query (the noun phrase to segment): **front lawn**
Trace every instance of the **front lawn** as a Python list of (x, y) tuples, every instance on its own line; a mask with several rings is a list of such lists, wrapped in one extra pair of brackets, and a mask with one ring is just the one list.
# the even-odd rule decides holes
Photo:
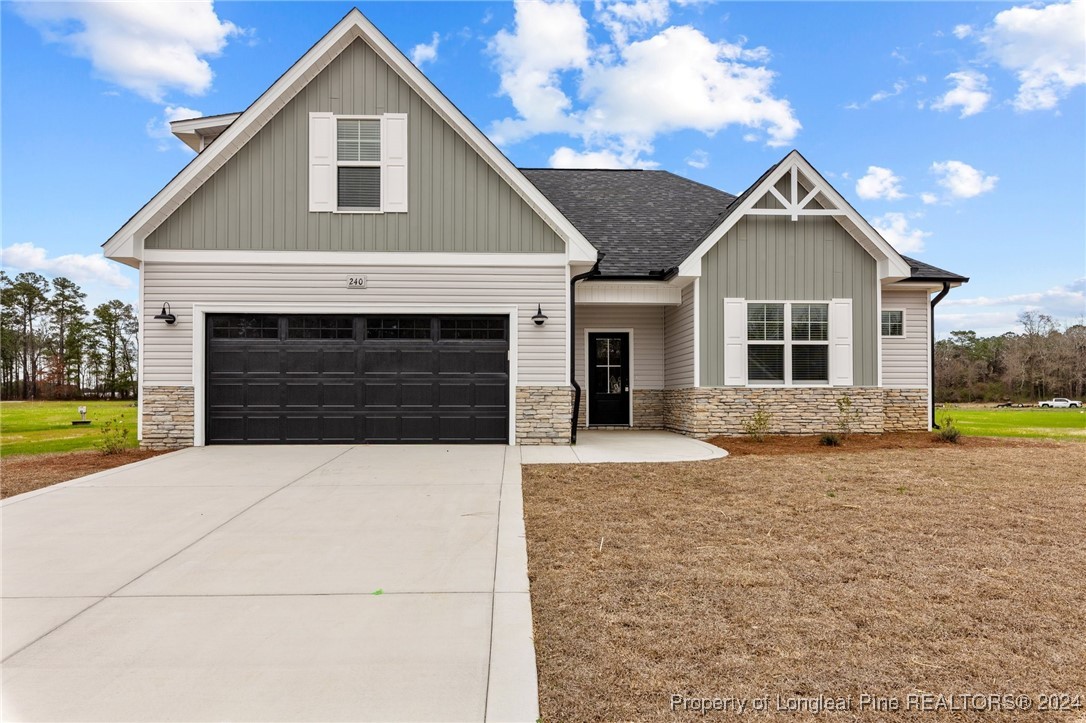
[[(1086, 487), (1081, 445), (1021, 440), (1005, 447), (968, 439), (964, 445), (812, 454), (746, 455), (699, 463), (616, 465), (532, 465), (524, 468), (525, 514), (543, 720), (705, 720), (699, 712), (672, 711), (672, 696), (752, 700), (769, 695), (771, 713), (780, 701), (851, 696), (851, 713), (785, 714), (785, 720), (987, 720), (993, 712), (878, 712), (858, 709), (861, 694), (897, 698), (904, 708), (907, 694), (1017, 694), (1070, 693), (1086, 703)], [(1058, 719), (1078, 720), (1086, 706)]]
[[(137, 410), (135, 400), (121, 401), (36, 401), (32, 402), (6, 401), (0, 402), (0, 456), (47, 453), (94, 449), (96, 443), (101, 437), (101, 427), (105, 421), (120, 417), (128, 430), (128, 446), (137, 447), (136, 430)], [(86, 426), (73, 426), (71, 422), (80, 418), (77, 409), (82, 405), (88, 408), (87, 418), (93, 423)]]
[(1061, 439), (1071, 441), (1086, 441), (1086, 412), (1082, 409), (1002, 408), (953, 407), (937, 410), (937, 421), (947, 415), (951, 416), (958, 427), (967, 435)]

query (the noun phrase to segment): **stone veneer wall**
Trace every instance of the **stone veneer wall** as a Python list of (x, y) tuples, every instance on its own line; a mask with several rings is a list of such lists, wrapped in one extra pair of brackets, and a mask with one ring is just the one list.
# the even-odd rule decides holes
[(851, 430), (858, 433), (880, 433), (884, 431), (927, 430), (927, 392), (923, 389), (882, 389), (874, 387), (802, 387), (780, 388), (713, 387), (667, 390), (664, 402), (664, 424), (666, 428), (691, 436), (736, 435), (745, 433), (743, 426), (760, 404), (772, 414), (769, 432), (779, 434), (814, 434), (836, 430), (838, 416), (837, 399), (847, 392), (858, 417)]
[(192, 446), (194, 439), (194, 391), (192, 387), (169, 386), (143, 386), (141, 391), (143, 407), (141, 447), (151, 449), (175, 449)]
[[(633, 389), (633, 429), (661, 429), (665, 428), (664, 419), (665, 390), (657, 389)], [(587, 402), (587, 391), (582, 388), (582, 397), (578, 417), (578, 428), (582, 429), (586, 428)], [(593, 428), (604, 429), (629, 429), (631, 426), (605, 426), (593, 425)]]
[(884, 388), (884, 431), (911, 431), (928, 429), (929, 420), (928, 393), (927, 389), (923, 388), (897, 389)]
[(567, 444), (571, 441), (570, 416), (572, 411), (573, 393), (571, 387), (551, 387), (517, 386), (516, 391), (516, 444), (529, 445)]

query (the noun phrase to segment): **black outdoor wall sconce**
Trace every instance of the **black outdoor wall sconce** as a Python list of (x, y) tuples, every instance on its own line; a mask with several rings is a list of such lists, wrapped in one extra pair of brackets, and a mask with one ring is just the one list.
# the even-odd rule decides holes
[(537, 310), (536, 314), (532, 318), (533, 322), (538, 326), (543, 326), (546, 321), (548, 317), (542, 313), (541, 305), (537, 304)]
[(176, 321), (176, 316), (171, 313), (170, 303), (164, 302), (161, 312), (153, 317), (155, 320), (162, 320), (168, 325), (173, 325)]

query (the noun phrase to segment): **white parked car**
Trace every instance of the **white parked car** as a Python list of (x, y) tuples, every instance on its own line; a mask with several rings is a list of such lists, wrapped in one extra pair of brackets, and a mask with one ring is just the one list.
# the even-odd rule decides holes
[(1041, 401), (1037, 404), (1044, 408), (1080, 408), (1082, 405), (1082, 401), (1070, 400), (1066, 398), (1055, 398), (1051, 400)]

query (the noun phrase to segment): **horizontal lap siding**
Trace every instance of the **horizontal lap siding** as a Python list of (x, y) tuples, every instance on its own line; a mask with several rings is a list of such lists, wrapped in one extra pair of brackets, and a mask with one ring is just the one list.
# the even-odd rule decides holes
[(586, 329), (614, 331), (632, 329), (632, 372), (634, 389), (664, 389), (664, 345), (663, 322), (665, 306), (628, 305), (579, 305), (577, 309), (577, 328), (574, 345), (576, 376), (582, 387), (586, 388), (585, 375), (584, 338)]
[(695, 352), (694, 341), (694, 284), (690, 283), (683, 291), (681, 307), (670, 306), (665, 308), (664, 322), (665, 326), (665, 387), (670, 389), (690, 387), (694, 386), (694, 356)]
[(925, 290), (883, 290), (882, 310), (904, 309), (904, 338), (883, 337), (883, 385), (889, 387), (923, 388), (928, 386), (929, 295)]
[[(266, 304), (269, 313), (305, 312), (306, 305), (332, 306), (347, 314), (365, 314), (370, 306), (418, 306), (418, 313), (426, 313), (426, 307), (461, 306), (518, 306), (518, 384), (544, 386), (566, 384), (565, 321), (566, 271), (565, 267), (488, 267), (484, 268), (410, 267), (383, 267), (371, 270), (338, 266), (284, 266), (245, 264), (216, 265), (146, 263), (144, 269), (144, 365), (142, 383), (148, 385), (191, 385), (193, 364), (192, 323), (193, 305)], [(168, 301), (178, 320), (172, 327), (151, 318)], [(345, 276), (363, 272), (368, 278), (368, 289), (347, 290)], [(549, 318), (544, 327), (538, 327), (530, 320), (539, 303)]]
[[(288, 103), (146, 239), (146, 249), (180, 249), (485, 252), (563, 253), (565, 244), (531, 207), (401, 78), (360, 38), (351, 44)], [(310, 112), (367, 115), (405, 112), (408, 116), (408, 213), (364, 214), (309, 213), (308, 208), (308, 125)]]

